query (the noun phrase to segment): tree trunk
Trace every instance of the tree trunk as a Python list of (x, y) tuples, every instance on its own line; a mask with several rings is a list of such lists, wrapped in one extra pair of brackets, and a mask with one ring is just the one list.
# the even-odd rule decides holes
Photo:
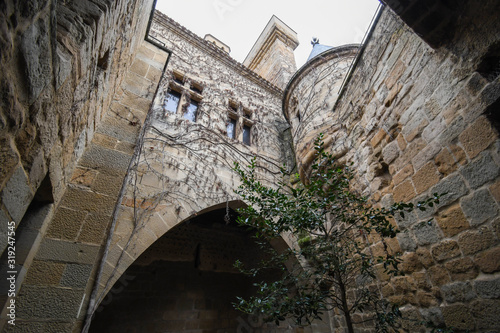
[(336, 278), (339, 289), (340, 294), (342, 303), (342, 307), (341, 309), (344, 314), (346, 322), (347, 327), (347, 331), (350, 333), (354, 333), (353, 325), (352, 320), (347, 301), (346, 288), (338, 271), (336, 274)]

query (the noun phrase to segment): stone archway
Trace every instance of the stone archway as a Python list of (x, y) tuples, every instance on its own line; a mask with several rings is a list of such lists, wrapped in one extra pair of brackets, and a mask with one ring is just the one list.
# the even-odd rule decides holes
[(251, 332), (257, 329), (261, 332), (298, 332), (299, 330), (283, 324), (279, 327), (264, 323), (260, 320), (241, 313), (233, 309), (232, 302), (236, 302), (236, 296), (247, 296), (252, 290), (252, 280), (233, 267), (236, 258), (250, 266), (265, 256), (265, 251), (258, 246), (253, 238), (253, 231), (238, 226), (235, 222), (236, 213), (230, 208), (230, 223), (225, 218), (227, 211), (225, 207), (214, 210), (210, 210), (178, 225), (167, 232), (145, 251), (126, 271), (110, 291), (96, 312), (90, 332), (177, 332), (181, 331), (196, 332)]

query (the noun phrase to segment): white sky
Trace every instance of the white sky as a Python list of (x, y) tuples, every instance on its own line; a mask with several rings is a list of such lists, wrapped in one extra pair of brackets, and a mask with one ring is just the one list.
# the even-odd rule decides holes
[(295, 52), (295, 56), (298, 68), (305, 63), (312, 47), (311, 42), (313, 36), (318, 37), (321, 44), (332, 46), (361, 42), (379, 2), (375, 0), (267, 0), (157, 0), (156, 8), (202, 38), (207, 34), (211, 34), (231, 47), (231, 56), (241, 62), (243, 61), (271, 17), (274, 14), (297, 33), (300, 43)]

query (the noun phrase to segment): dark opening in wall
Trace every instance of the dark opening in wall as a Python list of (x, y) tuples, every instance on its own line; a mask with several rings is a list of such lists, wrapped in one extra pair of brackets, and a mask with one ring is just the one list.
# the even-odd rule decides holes
[(495, 80), (500, 74), (500, 42), (497, 42), (490, 47), (488, 51), (484, 56), (481, 61), (476, 71), (489, 81)]
[(497, 99), (497, 100), (485, 109), (485, 114), (487, 118), (491, 123), (498, 133), (500, 134), (500, 98)]
[(105, 70), (108, 68), (109, 60), (109, 50), (107, 50), (102, 57), (99, 58), (97, 64), (100, 69)]

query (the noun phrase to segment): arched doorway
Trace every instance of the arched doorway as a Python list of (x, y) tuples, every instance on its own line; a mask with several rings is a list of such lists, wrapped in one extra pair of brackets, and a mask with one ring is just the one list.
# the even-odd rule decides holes
[(266, 256), (266, 251), (254, 240), (252, 231), (237, 225), (235, 221), (236, 215), (234, 211), (223, 208), (205, 213), (182, 223), (165, 234), (141, 255), (127, 270), (111, 290), (97, 311), (90, 329), (91, 333), (104, 332), (108, 333), (119, 332), (255, 332), (303, 332), (286, 324), (279, 326), (264, 323), (258, 318), (246, 315), (233, 309), (232, 303), (236, 301), (236, 296), (248, 296), (252, 291), (252, 280), (233, 267), (234, 262), (238, 259), (247, 265), (252, 265)]

